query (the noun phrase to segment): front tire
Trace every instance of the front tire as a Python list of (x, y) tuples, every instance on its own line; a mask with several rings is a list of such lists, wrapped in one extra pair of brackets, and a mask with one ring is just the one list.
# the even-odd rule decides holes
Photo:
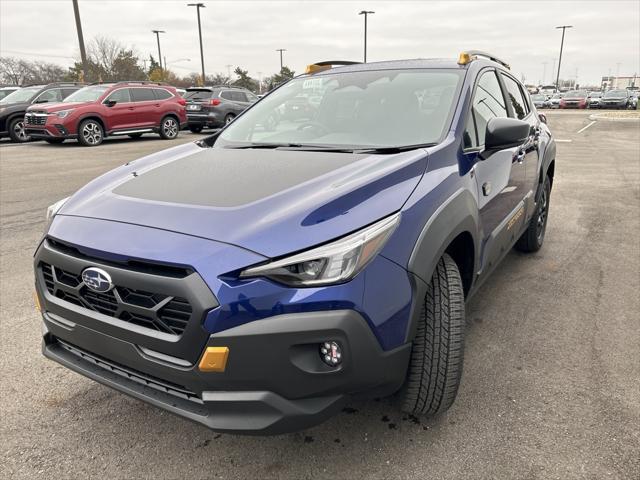
[(440, 259), (427, 289), (417, 330), (413, 343), (407, 379), (402, 391), (402, 411), (417, 415), (434, 415), (446, 411), (454, 402), (461, 379), (463, 364), (465, 326), (464, 293), (462, 281), (457, 265), (449, 255), (444, 254)]
[(18, 143), (24, 143), (30, 141), (31, 138), (26, 132), (23, 118), (17, 118), (12, 120), (9, 124), (9, 135), (12, 141)]
[(88, 119), (81, 122), (78, 129), (78, 140), (81, 145), (89, 147), (94, 147), (99, 145), (103, 142), (104, 136), (104, 131), (101, 124), (97, 121), (92, 119)]
[(548, 216), (551, 187), (550, 178), (546, 176), (536, 207), (535, 215), (531, 218), (528, 228), (515, 244), (515, 248), (522, 252), (529, 253), (538, 251), (542, 247), (546, 230)]
[(160, 136), (162, 139), (169, 140), (175, 139), (178, 136), (180, 128), (178, 121), (172, 116), (166, 116), (162, 121), (160, 127)]

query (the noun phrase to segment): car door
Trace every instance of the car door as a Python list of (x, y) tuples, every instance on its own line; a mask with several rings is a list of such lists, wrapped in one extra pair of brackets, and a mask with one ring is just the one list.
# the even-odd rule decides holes
[(153, 89), (145, 87), (132, 87), (130, 90), (131, 97), (136, 114), (135, 116), (136, 122), (135, 126), (141, 128), (159, 127), (160, 120), (159, 115), (160, 103), (156, 98), (154, 94)]
[(236, 115), (241, 112), (240, 108), (234, 98), (233, 92), (230, 90), (221, 90), (219, 97), (224, 100), (222, 102), (224, 109), (224, 116), (228, 113), (232, 113), (232, 114)]
[(232, 97), (237, 106), (237, 114), (241, 113), (251, 104), (244, 91), (232, 91)]
[[(113, 91), (104, 99), (102, 108), (107, 130), (109, 131), (127, 129), (136, 127), (137, 117), (137, 113), (134, 105), (131, 101), (130, 88), (120, 88)], [(116, 104), (111, 104), (112, 100)]]
[(465, 134), (465, 153), (473, 164), (473, 173), (476, 181), (479, 212), (482, 232), (481, 271), (484, 272), (492, 268), (515, 241), (523, 225), (524, 209), (523, 201), (526, 181), (525, 168), (518, 155), (519, 148), (512, 148), (501, 150), (484, 159), (480, 155), (484, 147), (487, 123), (493, 118), (509, 116), (506, 99), (495, 70), (487, 69), (480, 74), (475, 86)]
[(508, 100), (508, 106), (510, 106), (510, 116), (529, 123), (530, 127), (529, 137), (522, 146), (518, 153), (521, 163), (524, 163), (525, 171), (525, 185), (524, 196), (526, 207), (526, 211), (525, 220), (529, 218), (533, 213), (535, 209), (535, 195), (538, 183), (539, 164), (540, 160), (539, 155), (539, 147), (538, 143), (540, 132), (540, 126), (538, 117), (533, 112), (529, 105), (527, 96), (519, 82), (505, 72), (501, 72), (501, 77), (504, 85)]

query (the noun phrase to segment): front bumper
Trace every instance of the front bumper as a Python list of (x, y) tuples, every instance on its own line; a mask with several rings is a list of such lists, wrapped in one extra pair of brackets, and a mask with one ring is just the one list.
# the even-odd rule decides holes
[[(229, 357), (225, 371), (218, 373), (202, 373), (195, 365), (175, 364), (173, 357), (166, 357), (133, 344), (44, 312), (44, 331), (43, 352), (45, 356), (75, 371), (112, 388), (218, 431), (251, 434), (276, 434), (303, 429), (321, 422), (337, 412), (350, 394), (383, 395), (395, 392), (403, 383), (411, 349), (409, 343), (390, 351), (383, 351), (363, 318), (353, 309), (280, 315), (236, 327), (210, 336), (206, 346), (228, 346)], [(319, 344), (326, 340), (336, 341), (343, 350), (343, 362), (337, 367), (329, 367), (320, 360)]]
[(69, 129), (62, 124), (49, 124), (41, 126), (37, 126), (25, 124), (25, 132), (33, 138), (46, 139), (53, 139), (57, 138), (62, 139), (74, 139), (78, 137), (75, 133), (70, 133)]

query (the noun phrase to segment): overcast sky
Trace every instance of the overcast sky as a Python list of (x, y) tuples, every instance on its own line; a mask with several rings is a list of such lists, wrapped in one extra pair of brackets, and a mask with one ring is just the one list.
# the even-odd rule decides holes
[[(558, 57), (561, 32), (553, 27), (563, 24), (574, 25), (566, 34), (561, 77), (573, 78), (577, 75), (579, 83), (599, 84), (601, 76), (610, 74), (631, 75), (640, 71), (640, 1), (529, 1), (525, 0), (503, 1), (356, 1), (222, 1), (202, 0), (207, 6), (201, 11), (206, 73), (227, 72), (227, 63), (248, 69), (252, 76), (269, 75), (280, 69), (277, 48), (286, 48), (284, 64), (301, 73), (307, 63), (328, 59), (361, 60), (363, 47), (363, 17), (356, 14), (363, 9), (376, 11), (369, 18), (368, 61), (407, 58), (456, 57), (462, 49), (487, 50), (511, 63), (515, 73), (525, 76), (527, 83), (552, 82), (552, 66)], [(162, 52), (172, 70), (181, 76), (200, 69), (196, 14), (195, 8), (186, 6), (187, 0), (79, 0), (85, 43), (97, 35), (114, 37), (147, 59), (149, 54), (158, 55), (153, 29), (167, 30), (161, 37)], [(0, 55), (47, 61), (70, 65), (79, 52), (71, 0), (0, 0)]]

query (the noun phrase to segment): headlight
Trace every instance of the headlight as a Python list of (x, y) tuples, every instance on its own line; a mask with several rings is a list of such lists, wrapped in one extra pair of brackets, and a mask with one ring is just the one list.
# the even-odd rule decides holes
[(68, 116), (73, 110), (74, 109), (70, 109), (66, 110), (62, 110), (54, 113), (59, 118), (64, 118)]
[(257, 277), (265, 277), (292, 286), (319, 286), (344, 282), (349, 280), (359, 273), (366, 265), (379, 252), (395, 229), (400, 219), (399, 212), (355, 233), (330, 243), (293, 256), (262, 265), (249, 268), (241, 272), (240, 278)]
[(49, 206), (46, 212), (46, 221), (45, 232), (48, 231), (50, 225), (54, 217), (70, 197), (66, 197)]

